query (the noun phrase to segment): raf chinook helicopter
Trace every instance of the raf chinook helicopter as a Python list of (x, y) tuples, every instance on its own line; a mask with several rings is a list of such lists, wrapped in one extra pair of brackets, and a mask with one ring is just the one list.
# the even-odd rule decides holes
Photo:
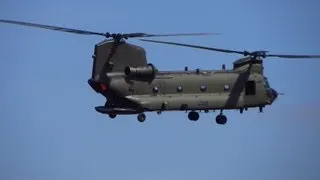
[(277, 55), (267, 54), (266, 51), (245, 52), (169, 42), (141, 39), (143, 41), (168, 44), (216, 51), (228, 53), (235, 53), (247, 56), (233, 62), (233, 69), (226, 69), (224, 65), (218, 70), (188, 70), (187, 66), (183, 71), (160, 71), (152, 64), (147, 62), (146, 53), (144, 48), (128, 43), (124, 40), (129, 38), (192, 35), (208, 35), (217, 33), (170, 34), (161, 34), (157, 35), (142, 33), (116, 34), (94, 32), (39, 24), (6, 20), (0, 20), (0, 22), (41, 28), (79, 34), (90, 35), (98, 35), (110, 38), (97, 43), (94, 48), (92, 74), (88, 82), (92, 89), (106, 98), (106, 103), (102, 106), (95, 107), (96, 111), (107, 115), (112, 119), (119, 115), (130, 115), (137, 114), (137, 118), (139, 122), (144, 122), (146, 118), (145, 112), (156, 112), (160, 114), (165, 111), (189, 111), (188, 116), (189, 120), (196, 121), (199, 119), (199, 111), (203, 111), (207, 113), (211, 110), (220, 110), (220, 112), (216, 117), (216, 124), (225, 124), (228, 118), (223, 114), (223, 110), (238, 110), (242, 113), (249, 108), (258, 108), (261, 113), (264, 107), (273, 103), (277, 98), (279, 93), (274, 89), (270, 85), (267, 78), (263, 73), (263, 58), (268, 57), (293, 58), (320, 58), (320, 56), (300, 55)]

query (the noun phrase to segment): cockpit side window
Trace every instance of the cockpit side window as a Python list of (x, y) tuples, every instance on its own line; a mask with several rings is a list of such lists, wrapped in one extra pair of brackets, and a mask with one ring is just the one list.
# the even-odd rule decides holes
[(266, 89), (270, 89), (270, 85), (268, 80), (265, 76), (264, 79), (264, 85)]

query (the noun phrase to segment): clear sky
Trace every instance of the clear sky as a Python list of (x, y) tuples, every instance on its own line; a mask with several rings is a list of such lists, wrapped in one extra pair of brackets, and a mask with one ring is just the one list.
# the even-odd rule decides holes
[[(0, 180), (41, 180), (130, 179), (134, 180), (153, 179), (201, 179), (205, 180), (220, 179), (265, 179), (320, 180), (320, 121), (319, 117), (320, 103), (319, 59), (308, 60), (300, 59), (295, 60), (272, 58), (265, 60), (265, 72), (273, 88), (286, 95), (279, 97), (273, 106), (268, 106), (263, 113), (258, 113), (258, 109), (253, 109), (241, 115), (235, 111), (225, 112), (229, 119), (227, 125), (221, 127), (215, 123), (215, 113), (201, 114), (199, 122), (190, 122), (185, 112), (164, 113), (160, 116), (148, 112), (146, 122), (142, 124), (137, 121), (136, 116), (125, 116), (112, 120), (94, 110), (95, 106), (103, 105), (105, 101), (103, 97), (93, 91), (87, 83), (91, 74), (92, 56), (94, 44), (104, 39), (100, 37), (75, 35), (5, 24), (0, 24), (0, 98)], [(78, 1), (2, 0), (0, 4), (0, 19), (19, 20), (105, 32), (137, 32), (160, 33), (219, 32), (223, 35), (207, 37), (188, 37), (160, 38), (166, 40), (240, 50), (268, 50), (273, 53), (320, 54), (320, 0), (279, 0), (257, 1), (249, 0), (237, 1), (226, 0), (168, 1), (138, 1)], [(154, 64), (161, 70), (180, 70), (187, 66), (191, 69), (200, 68), (211, 69), (220, 68), (224, 62), (231, 69), (232, 62), (241, 56), (148, 43), (132, 39), (130, 42), (144, 47), (147, 51), (148, 60)]]

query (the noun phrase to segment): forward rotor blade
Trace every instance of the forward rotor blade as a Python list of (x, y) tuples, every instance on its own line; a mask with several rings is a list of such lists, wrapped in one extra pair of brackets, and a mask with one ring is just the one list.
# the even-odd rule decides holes
[(268, 51), (256, 51), (252, 52), (244, 51), (237, 51), (225, 49), (221, 49), (217, 48), (209, 47), (194, 45), (178, 43), (165, 41), (151, 40), (143, 39), (139, 39), (142, 41), (157, 43), (173, 45), (187, 47), (195, 48), (200, 49), (215, 51), (227, 53), (234, 53), (243, 55), (248, 56), (248, 55), (252, 56), (269, 57), (290, 58), (320, 58), (320, 55), (281, 55), (271, 54), (267, 54)]
[(186, 33), (170, 34), (148, 34), (142, 33), (142, 35), (138, 37), (159, 37), (174, 36), (201, 36), (216, 35), (220, 35), (220, 33)]
[(0, 18), (0, 22), (5, 23), (19, 25), (25, 26), (34, 27), (45, 29), (59, 31), (71, 33), (77, 34), (88, 35), (95, 35), (106, 36), (106, 34), (104, 33), (95, 32), (82, 30), (76, 29), (67, 28), (55, 26), (39, 24), (26, 22), (17, 21), (7, 20), (1, 20)]
[(185, 44), (172, 42), (165, 41), (151, 40), (143, 39), (139, 39), (142, 41), (157, 43), (167, 44), (179, 46), (188, 47), (194, 48), (207, 50), (214, 51), (222, 52), (227, 53), (233, 53), (240, 54), (244, 55), (245, 53), (246, 52), (238, 51), (224, 49), (220, 49), (211, 47), (200, 46), (196, 45)]
[(320, 55), (279, 55), (271, 54), (267, 54), (266, 57), (272, 57), (287, 58), (320, 58)]

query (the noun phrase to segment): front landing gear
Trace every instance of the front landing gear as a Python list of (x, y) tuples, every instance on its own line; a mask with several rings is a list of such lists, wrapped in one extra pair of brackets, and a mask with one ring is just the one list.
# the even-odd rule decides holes
[(141, 114), (138, 114), (137, 118), (139, 122), (144, 122), (146, 119), (146, 115), (143, 113), (139, 113)]
[(188, 116), (189, 120), (193, 121), (197, 121), (199, 118), (199, 113), (194, 111), (190, 111), (192, 112), (189, 112)]
[(223, 116), (222, 110), (220, 114), (216, 116), (216, 123), (222, 125), (226, 124), (227, 122), (227, 118), (224, 114)]
[(113, 119), (118, 115), (114, 113), (110, 113), (108, 114), (111, 119)]

